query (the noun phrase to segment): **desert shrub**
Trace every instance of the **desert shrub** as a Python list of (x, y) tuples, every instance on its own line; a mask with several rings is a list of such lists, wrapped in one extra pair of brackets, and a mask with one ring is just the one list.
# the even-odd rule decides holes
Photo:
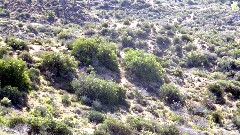
[(96, 78), (92, 75), (87, 75), (89, 76), (83, 76), (77, 79), (74, 79), (71, 84), (71, 85), (73, 89), (76, 93), (79, 98), (83, 97), (81, 96), (86, 96), (92, 100), (97, 100), (104, 104), (113, 105), (117, 105), (123, 103), (125, 100), (125, 89), (117, 84), (111, 81), (101, 80), (103, 79)]
[(38, 83), (36, 84), (40, 83), (40, 70), (35, 68), (30, 68), (28, 73), (29, 75), (29, 79), (30, 77), (31, 82)]
[(30, 88), (30, 82), (29, 77), (27, 73), (26, 63), (24, 61), (13, 58), (7, 57), (5, 58), (0, 60), (0, 77), (1, 87), (5, 87), (5, 86), (9, 85), (13, 87), (18, 87), (20, 91), (28, 91)]
[(121, 39), (122, 43), (122, 45), (124, 48), (129, 47), (135, 48), (135, 44), (132, 36), (128, 35), (123, 35)]
[(12, 104), (14, 105), (21, 104), (19, 105), (23, 104), (23, 94), (19, 91), (17, 87), (6, 86), (2, 88), (0, 88), (0, 99), (2, 99), (6, 97), (11, 100)]
[(181, 44), (182, 41), (181, 40), (179, 37), (174, 37), (173, 42), (173, 44), (177, 45), (175, 44)]
[(102, 103), (100, 101), (96, 100), (92, 102), (92, 107), (94, 110), (101, 111), (103, 108)]
[(238, 116), (237, 116), (233, 118), (232, 121), (236, 126), (238, 128), (240, 128), (240, 117)]
[(188, 52), (192, 51), (196, 51), (197, 50), (197, 46), (191, 43), (189, 43), (187, 44), (182, 48)]
[(90, 111), (88, 117), (89, 121), (92, 122), (96, 122), (98, 125), (98, 123), (102, 123), (105, 119), (105, 116), (101, 113), (97, 111)]
[(2, 106), (9, 107), (11, 106), (11, 100), (6, 97), (4, 97), (0, 102)]
[(181, 40), (187, 42), (192, 42), (193, 40), (188, 34), (184, 34), (181, 36)]
[(27, 43), (21, 40), (16, 39), (12, 37), (11, 38), (7, 38), (6, 40), (6, 44), (13, 48), (15, 50), (27, 50), (28, 48)]
[(38, 106), (34, 108), (33, 113), (35, 117), (39, 117), (38, 116), (42, 117), (46, 117), (48, 113), (48, 111), (46, 107), (42, 106)]
[(137, 130), (138, 131), (143, 131), (141, 130), (148, 131), (149, 131), (153, 133), (160, 133), (161, 129), (160, 125), (155, 122), (156, 121), (145, 119), (139, 116), (129, 116), (127, 119), (127, 121), (133, 129)]
[(68, 40), (73, 38), (73, 35), (69, 34), (71, 33), (67, 31), (63, 31), (61, 32), (57, 35), (57, 39), (62, 40), (63, 39), (64, 40)]
[(2, 58), (6, 55), (8, 54), (9, 50), (7, 47), (8, 46), (1, 46), (0, 49), (0, 58)]
[(107, 118), (109, 119), (106, 119), (102, 125), (100, 125), (94, 133), (94, 135), (104, 135), (108, 134), (121, 135), (131, 135), (132, 133), (132, 132), (129, 125), (128, 125), (117, 119), (111, 118)]
[(224, 104), (225, 103), (225, 99), (223, 97), (224, 91), (222, 87), (217, 83), (212, 83), (214, 84), (210, 84), (208, 87), (208, 90), (212, 92), (216, 97), (216, 102), (220, 104)]
[(73, 47), (72, 54), (80, 61), (85, 65), (91, 65), (95, 66), (102, 65), (109, 69), (113, 71), (118, 71), (118, 64), (117, 59), (116, 48), (114, 44), (109, 43), (105, 43), (99, 39), (95, 38), (89, 39), (83, 38), (77, 40), (73, 43)]
[(66, 105), (66, 106), (70, 106), (71, 104), (71, 102), (69, 96), (66, 94), (62, 96), (62, 103)]
[(191, 52), (187, 54), (187, 59), (186, 63), (187, 61), (187, 66), (190, 67), (205, 67), (209, 66), (209, 62), (207, 58), (207, 57), (196, 51), (191, 51)]
[(233, 80), (229, 80), (231, 81), (218, 81), (217, 83), (222, 87), (225, 92), (228, 92), (232, 94), (233, 98), (238, 99), (240, 99), (240, 82)]
[(11, 128), (13, 128), (19, 124), (26, 124), (27, 122), (27, 120), (25, 118), (21, 117), (13, 117), (9, 119), (7, 123), (7, 125)]
[(69, 56), (65, 54), (62, 54), (54, 52), (48, 52), (42, 55), (42, 60), (43, 58), (41, 65), (43, 70), (48, 71), (53, 74), (54, 77), (61, 77), (63, 78), (71, 76), (72, 73), (74, 73), (74, 68), (78, 67), (77, 66), (77, 62), (74, 59)]
[(163, 73), (161, 65), (159, 62), (157, 62), (156, 56), (153, 55), (140, 50), (135, 50), (131, 49), (127, 51), (124, 59), (125, 67), (136, 76), (136, 77), (142, 81), (151, 82), (157, 82), (161, 81)]
[(239, 59), (236, 60), (226, 56), (222, 57), (222, 58), (218, 60), (217, 65), (217, 70), (223, 72), (227, 72), (233, 70), (239, 70), (240, 68), (240, 64)]
[(28, 52), (25, 51), (21, 53), (18, 58), (19, 58), (28, 63), (33, 63), (34, 62), (33, 58), (29, 52)]
[(170, 38), (163, 36), (159, 35), (158, 37), (157, 35), (156, 41), (157, 45), (161, 47), (159, 48), (167, 48), (170, 44), (171, 46), (172, 42)]
[(171, 125), (167, 125), (163, 127), (162, 126), (161, 133), (159, 134), (164, 135), (180, 135), (180, 131), (179, 130), (176, 126)]
[(218, 111), (214, 112), (212, 114), (211, 113), (212, 119), (215, 123), (217, 123), (221, 125), (223, 124), (223, 117), (221, 113), (222, 112), (216, 112)]
[(179, 103), (183, 105), (185, 103), (184, 99), (185, 99), (184, 97), (178, 88), (173, 85), (175, 84), (165, 84), (161, 86), (159, 91), (158, 94), (160, 98), (164, 100), (167, 104), (170, 104)]
[(31, 130), (30, 131), (31, 134), (46, 134), (63, 135), (72, 135), (72, 133), (66, 124), (63, 123), (65, 122), (59, 121), (53, 120), (53, 119), (38, 117), (31, 117), (29, 118), (25, 118), (25, 120), (24, 122), (29, 125)]

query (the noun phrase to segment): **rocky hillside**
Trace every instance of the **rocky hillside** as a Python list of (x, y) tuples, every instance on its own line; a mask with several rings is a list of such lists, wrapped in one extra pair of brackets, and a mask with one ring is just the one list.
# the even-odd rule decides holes
[(240, 134), (240, 27), (240, 16), (239, 5), (237, 1), (218, 0), (0, 0), (0, 135), (38, 134), (45, 135), (175, 135), (187, 135), (223, 134), (236, 135)]

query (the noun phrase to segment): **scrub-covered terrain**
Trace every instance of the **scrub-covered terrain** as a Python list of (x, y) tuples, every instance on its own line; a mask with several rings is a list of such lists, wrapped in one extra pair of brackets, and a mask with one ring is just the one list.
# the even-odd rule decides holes
[(0, 135), (34, 134), (47, 135), (205, 135), (220, 134), (235, 135), (240, 134), (240, 22), (239, 6), (237, 1), (217, 0), (0, 0)]

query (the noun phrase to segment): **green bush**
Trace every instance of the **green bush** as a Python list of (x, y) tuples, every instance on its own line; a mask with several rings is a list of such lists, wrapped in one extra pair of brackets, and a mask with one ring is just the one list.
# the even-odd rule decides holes
[(231, 80), (229, 81), (219, 81), (217, 82), (222, 88), (225, 92), (228, 92), (232, 94), (233, 98), (238, 99), (240, 99), (240, 83), (239, 81)]
[(72, 133), (69, 129), (67, 125), (60, 121), (56, 121), (52, 119), (37, 117), (23, 118), (25, 117), (13, 117), (8, 120), (8, 125), (10, 128), (14, 128), (16, 125), (21, 124), (27, 124), (29, 125), (31, 130), (31, 134), (41, 134), (39, 133), (46, 134), (63, 135), (72, 135)]
[(27, 71), (28, 71), (26, 67), (26, 63), (24, 61), (13, 58), (7, 57), (3, 59), (0, 59), (0, 77), (1, 87), (5, 87), (5, 86), (9, 85), (13, 87), (18, 87), (20, 91), (28, 91), (30, 88), (30, 80)]
[(126, 34), (124, 35), (123, 35), (121, 39), (122, 41), (122, 45), (124, 48), (129, 47), (135, 48), (135, 44), (133, 40), (132, 36)]
[(175, 84), (170, 83), (172, 84), (166, 84), (162, 85), (160, 89), (158, 94), (160, 98), (161, 98), (168, 104), (170, 104), (179, 103), (183, 105), (185, 103), (184, 99), (185, 99), (184, 97), (178, 88), (173, 85)]
[(19, 105), (23, 104), (23, 96), (21, 92), (19, 91), (17, 87), (6, 86), (2, 88), (0, 88), (0, 99), (2, 99), (6, 97), (11, 100), (12, 104), (14, 105), (21, 104)]
[(98, 123), (96, 124), (101, 123), (105, 120), (105, 116), (101, 113), (97, 111), (90, 111), (90, 112), (88, 116), (89, 121), (91, 122), (95, 122)]
[(238, 116), (237, 116), (233, 118), (232, 121), (236, 126), (238, 128), (240, 128), (240, 117)]
[(28, 48), (27, 43), (21, 40), (16, 39), (12, 37), (11, 38), (7, 38), (6, 40), (6, 44), (13, 48), (15, 50), (28, 50)]
[(210, 115), (212, 115), (212, 118), (214, 122), (219, 124), (222, 125), (223, 123), (223, 117), (221, 113), (222, 112), (214, 112)]
[(168, 46), (172, 44), (172, 42), (170, 38), (163, 36), (159, 35), (158, 37), (157, 35), (156, 42), (158, 46), (159, 44), (160, 48), (167, 48)]
[(28, 63), (33, 63), (34, 62), (33, 58), (29, 52), (28, 52), (25, 51), (21, 53), (18, 58), (19, 58)]
[(115, 45), (108, 43), (104, 43), (101, 39), (93, 38), (91, 39), (83, 38), (75, 41), (72, 46), (73, 46), (72, 54), (80, 61), (85, 65), (91, 65), (95, 66), (102, 65), (109, 69), (113, 71), (118, 71), (118, 65), (117, 58), (116, 49)]
[(159, 62), (157, 62), (156, 56), (153, 55), (140, 50), (135, 50), (131, 49), (127, 51), (124, 60), (125, 66), (127, 69), (129, 71), (135, 75), (139, 80), (149, 82), (157, 82), (161, 81), (163, 73), (161, 65)]
[(86, 96), (92, 100), (97, 100), (104, 104), (113, 105), (117, 105), (123, 103), (125, 100), (125, 89), (117, 84), (113, 82), (104, 80), (97, 78), (96, 79), (93, 75), (89, 75), (87, 76), (83, 76), (77, 79), (74, 79), (71, 84), (71, 85), (73, 89), (76, 93), (79, 98)]
[(2, 106), (9, 107), (11, 106), (11, 100), (6, 97), (4, 97), (0, 102)]
[(188, 34), (184, 34), (181, 36), (181, 40), (187, 42), (192, 42), (193, 40)]
[(60, 77), (65, 78), (71, 76), (74, 72), (74, 68), (78, 67), (77, 66), (77, 62), (74, 59), (69, 56), (65, 54), (62, 54), (54, 52), (48, 52), (44, 54), (43, 53), (42, 58), (43, 60), (41, 64), (43, 70), (48, 71), (53, 74), (54, 77)]
[(224, 94), (223, 96), (224, 92), (224, 88), (223, 90), (222, 85), (221, 87), (219, 83), (212, 83), (214, 84), (210, 84), (208, 87), (208, 90), (212, 92), (216, 97), (216, 103), (223, 104), (225, 103), (225, 99), (223, 98)]
[(71, 104), (71, 102), (69, 96), (66, 94), (62, 96), (62, 103), (67, 106), (70, 106)]
[(102, 125), (98, 127), (96, 131), (95, 130), (94, 135), (104, 135), (108, 134), (115, 135), (131, 135), (132, 133), (130, 126), (117, 119), (111, 118), (107, 118), (109, 119), (106, 119)]
[(171, 125), (167, 125), (163, 127), (162, 128), (160, 135), (180, 135), (180, 131), (179, 130), (176, 126)]
[(141, 130), (148, 131), (149, 131), (153, 133), (160, 133), (161, 129), (160, 125), (155, 122), (156, 121), (145, 119), (139, 116), (129, 116), (127, 119), (127, 121), (133, 129), (137, 130), (138, 131), (143, 131)]
[(191, 51), (191, 52), (187, 54), (187, 66), (190, 67), (208, 67), (210, 65), (208, 60), (206, 56), (202, 54), (198, 53), (200, 52), (195, 51)]
[(9, 49), (5, 46), (1, 46), (0, 49), (0, 58), (2, 58), (9, 53)]

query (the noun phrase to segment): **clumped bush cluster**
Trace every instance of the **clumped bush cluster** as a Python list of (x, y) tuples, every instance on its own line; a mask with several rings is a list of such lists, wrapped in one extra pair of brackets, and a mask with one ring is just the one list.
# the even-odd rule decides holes
[(64, 135), (72, 135), (72, 133), (68, 127), (67, 125), (60, 121), (53, 120), (53, 119), (37, 117), (28, 118), (20, 117), (14, 117), (9, 119), (8, 120), (7, 125), (11, 128), (13, 128), (19, 124), (25, 124), (29, 125), (31, 130), (30, 129), (31, 134), (47, 134)]
[(27, 43), (21, 40), (19, 40), (15, 38), (11, 37), (12, 38), (7, 38), (5, 42), (6, 42), (6, 44), (13, 48), (15, 50), (27, 50), (28, 48)]
[(127, 51), (125, 56), (124, 61), (126, 69), (136, 76), (139, 80), (147, 82), (161, 82), (163, 73), (162, 67), (160, 63), (157, 60), (156, 56), (153, 55), (140, 50), (135, 50), (131, 49)]
[(53, 77), (59, 77), (66, 78), (71, 77), (71, 76), (74, 72), (74, 70), (77, 66), (77, 62), (72, 58), (69, 56), (65, 54), (62, 54), (54, 52), (48, 52), (42, 55), (42, 61), (41, 66), (44, 71), (50, 71), (48, 72), (52, 73)]
[(186, 63), (188, 67), (207, 67), (209, 66), (209, 62), (206, 56), (202, 54), (199, 52), (195, 51), (191, 51), (191, 52), (187, 54), (187, 61)]
[(97, 100), (106, 105), (118, 105), (125, 102), (125, 89), (117, 84), (111, 81), (108, 81), (97, 78), (92, 75), (87, 75), (89, 76), (82, 76), (78, 78), (73, 80), (71, 84), (72, 87), (76, 93), (77, 97), (81, 99), (81, 97), (85, 96), (91, 100)]
[(99, 66), (100, 65), (104, 66), (109, 69), (113, 71), (119, 71), (118, 66), (116, 49), (115, 45), (110, 43), (106, 43), (101, 40), (102, 39), (93, 38), (91, 39), (83, 38), (77, 40), (72, 44), (73, 48), (72, 53), (77, 59), (85, 65)]
[(184, 98), (185, 100), (185, 98), (178, 88), (171, 83), (172, 84), (165, 84), (161, 86), (159, 91), (158, 93), (159, 97), (165, 101), (166, 103), (171, 105), (175, 103), (181, 103), (179, 104), (184, 105), (185, 101)]
[(23, 92), (26, 92), (30, 90), (31, 89), (29, 76), (28, 75), (28, 71), (26, 67), (26, 63), (21, 60), (15, 59), (16, 58), (5, 57), (4, 59), (0, 59), (0, 99), (6, 97), (12, 101), (10, 102), (14, 105), (15, 105), (19, 104), (22, 105), (24, 101), (23, 98)]

